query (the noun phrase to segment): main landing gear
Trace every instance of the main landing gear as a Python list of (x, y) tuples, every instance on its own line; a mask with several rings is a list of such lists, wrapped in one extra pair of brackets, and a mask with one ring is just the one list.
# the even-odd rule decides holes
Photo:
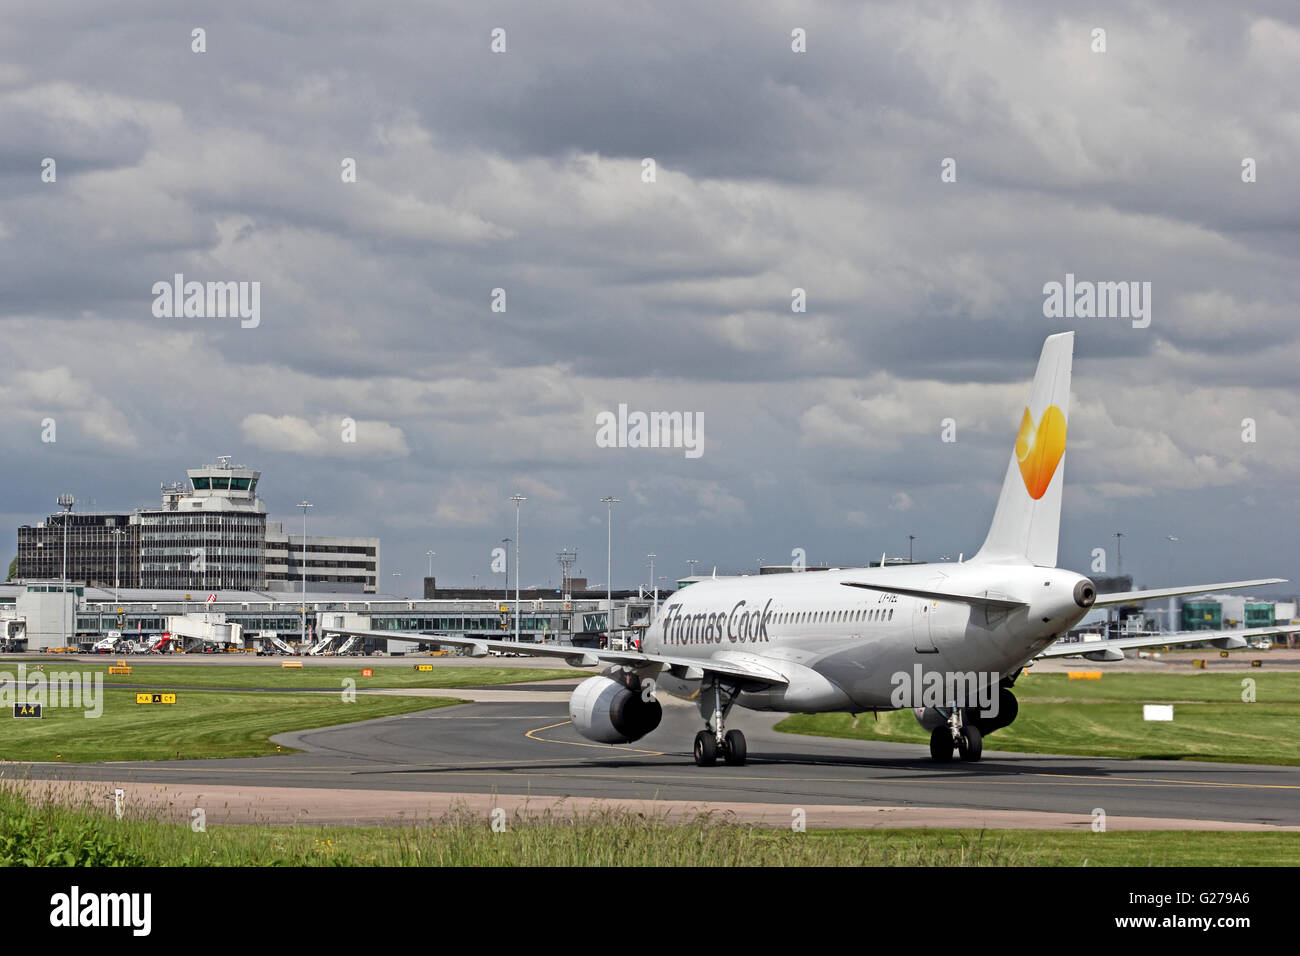
[(955, 749), (961, 760), (974, 762), (981, 758), (983, 735), (976, 723), (964, 719), (962, 712), (957, 708), (952, 708), (948, 718), (948, 722), (934, 729), (931, 734), (930, 751), (933, 760), (941, 763), (952, 762)]
[(706, 714), (707, 691), (701, 693), (700, 704), (701, 714), (706, 716), (706, 729), (697, 733), (694, 743), (694, 756), (697, 766), (714, 766), (720, 753), (727, 765), (742, 766), (747, 762), (747, 747), (743, 732), (734, 729), (727, 732), (724, 726), (725, 718), (735, 701), (736, 692), (723, 689), (715, 678), (712, 685), (713, 708), (711, 714)]

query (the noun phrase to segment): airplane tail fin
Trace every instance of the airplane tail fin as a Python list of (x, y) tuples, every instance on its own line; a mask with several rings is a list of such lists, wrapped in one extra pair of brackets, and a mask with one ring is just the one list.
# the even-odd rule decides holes
[(1074, 332), (1050, 335), (1045, 341), (989, 532), (984, 543), (972, 562), (1027, 564), (1054, 568), (1057, 560)]

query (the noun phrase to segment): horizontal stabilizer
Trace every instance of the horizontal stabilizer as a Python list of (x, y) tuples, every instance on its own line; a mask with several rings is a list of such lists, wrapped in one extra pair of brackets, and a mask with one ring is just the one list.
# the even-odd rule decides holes
[(848, 581), (840, 583), (846, 586), (927, 599), (957, 602), (1008, 610), (1027, 607), (1026, 603), (1005, 598), (986, 595), (976, 595), (923, 589), (881, 585)]
[(1241, 648), (1249, 639), (1291, 633), (1300, 633), (1300, 625), (1293, 625), (1240, 629), (1190, 631), (1104, 640), (1065, 642), (1057, 641), (1040, 652), (1039, 658), (1082, 656), (1095, 660), (1122, 660), (1122, 651), (1127, 650), (1195, 643), (1208, 643), (1221, 648)]
[(1287, 579), (1271, 578), (1201, 585), (1194, 585), (1136, 591), (1106, 593), (1097, 595), (1094, 606), (1103, 606), (1145, 601), (1183, 595), (1204, 593), (1250, 587), (1255, 587), (1280, 583), (1286, 583)]

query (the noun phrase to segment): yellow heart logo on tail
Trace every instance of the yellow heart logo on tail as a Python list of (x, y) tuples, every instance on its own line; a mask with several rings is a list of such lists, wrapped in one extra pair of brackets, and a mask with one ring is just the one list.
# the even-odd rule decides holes
[(1015, 447), (1019, 467), (1027, 490), (1032, 499), (1037, 500), (1046, 492), (1065, 450), (1067, 426), (1065, 416), (1057, 406), (1051, 404), (1044, 412), (1036, 428), (1029, 409), (1025, 409)]

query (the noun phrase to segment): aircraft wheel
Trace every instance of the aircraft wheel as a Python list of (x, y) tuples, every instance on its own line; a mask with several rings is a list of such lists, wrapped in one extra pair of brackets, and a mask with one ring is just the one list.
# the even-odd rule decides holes
[(972, 724), (964, 727), (958, 740), (957, 747), (961, 759), (965, 761), (978, 761), (982, 755), (982, 734), (978, 727)]
[(694, 747), (694, 754), (696, 765), (702, 767), (715, 765), (717, 757), (717, 745), (713, 733), (709, 731), (700, 731), (695, 738)]
[(940, 763), (951, 762), (953, 758), (953, 743), (951, 731), (948, 725), (944, 724), (936, 728), (932, 732), (930, 742), (930, 751), (933, 760)]
[(747, 749), (745, 738), (742, 732), (738, 730), (731, 730), (726, 733), (724, 740), (724, 757), (727, 765), (742, 766), (746, 763)]

